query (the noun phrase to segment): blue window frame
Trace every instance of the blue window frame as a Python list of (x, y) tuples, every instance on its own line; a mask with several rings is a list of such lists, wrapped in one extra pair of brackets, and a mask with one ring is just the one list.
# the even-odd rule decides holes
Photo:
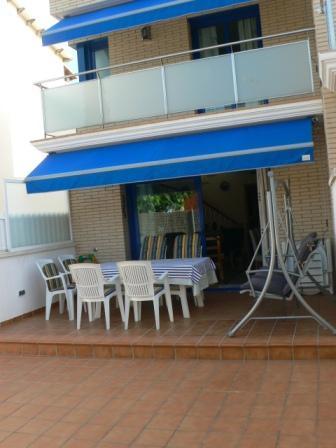
[[(141, 245), (140, 226), (138, 208), (138, 202), (139, 186), (143, 185), (160, 184), (160, 182), (152, 182), (144, 184), (130, 184), (125, 186), (127, 207), (128, 223), (130, 241), (131, 255), (132, 259), (138, 259), (140, 255)], [(181, 184), (186, 183), (193, 189), (197, 197), (198, 210), (197, 212), (199, 216), (199, 230), (201, 237), (203, 252), (204, 257), (206, 254), (206, 248), (205, 227), (203, 201), (202, 184), (201, 177), (196, 177), (192, 178), (178, 179)], [(169, 184), (169, 180), (165, 183)]]
[[(83, 72), (100, 68), (110, 65), (108, 55), (108, 38), (103, 38), (77, 44), (77, 52), (78, 64), (79, 72)], [(90, 74), (80, 76), (80, 81), (93, 79), (97, 78), (95, 72)], [(101, 75), (108, 74), (108, 71), (103, 71)]]
[[(242, 40), (240, 34), (251, 35), (245, 38), (261, 37), (261, 26), (259, 8), (258, 4), (251, 6), (238, 8), (218, 13), (214, 13), (197, 17), (190, 20), (192, 39), (192, 43), (193, 49), (201, 48), (207, 46), (218, 45)], [(213, 42), (206, 46), (202, 40), (202, 31), (208, 30), (208, 41)], [(219, 49), (217, 54), (223, 54), (231, 52), (230, 46)], [(245, 49), (244, 45), (235, 45), (232, 51), (241, 51)], [(200, 52), (194, 54), (194, 59), (206, 56)], [(258, 41), (255, 45), (257, 47), (262, 46), (262, 42)], [(210, 30), (213, 36), (209, 36)]]

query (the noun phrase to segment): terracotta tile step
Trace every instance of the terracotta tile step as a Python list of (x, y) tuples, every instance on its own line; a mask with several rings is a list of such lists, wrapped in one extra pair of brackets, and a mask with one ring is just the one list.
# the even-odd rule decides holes
[(221, 345), (183, 344), (180, 340), (179, 344), (154, 344), (149, 342), (144, 344), (118, 343), (111, 344), (101, 343), (64, 343), (52, 342), (48, 343), (32, 342), (4, 341), (0, 342), (0, 354), (12, 354), (25, 356), (29, 355), (53, 357), (92, 358), (125, 358), (142, 359), (146, 358), (159, 359), (193, 359), (216, 360), (295, 360), (336, 359), (336, 343), (323, 345), (311, 344), (287, 344), (277, 345), (236, 343)]

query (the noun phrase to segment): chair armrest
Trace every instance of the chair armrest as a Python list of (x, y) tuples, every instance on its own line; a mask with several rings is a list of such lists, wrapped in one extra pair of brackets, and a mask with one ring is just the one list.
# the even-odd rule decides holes
[(116, 275), (108, 279), (104, 279), (104, 284), (111, 284), (120, 283), (120, 276), (121, 275), (117, 274)]
[(47, 277), (43, 274), (44, 279), (46, 280), (50, 280), (60, 278), (62, 279), (66, 274), (62, 273), (58, 274), (60, 275), (49, 277)]
[(160, 276), (155, 278), (154, 281), (155, 284), (160, 283), (164, 283), (168, 282), (168, 272), (165, 272), (160, 275)]

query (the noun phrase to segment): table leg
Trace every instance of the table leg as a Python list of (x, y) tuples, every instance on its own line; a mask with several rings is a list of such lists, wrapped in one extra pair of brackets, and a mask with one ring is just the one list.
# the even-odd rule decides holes
[(202, 290), (199, 294), (194, 297), (195, 298), (196, 306), (200, 307), (204, 307), (204, 294)]
[(101, 317), (101, 302), (97, 302), (95, 306), (95, 319), (97, 319)]
[(187, 295), (186, 290), (187, 292), (186, 286), (180, 286), (180, 298), (182, 307), (183, 315), (184, 318), (190, 318), (189, 305), (188, 307)]

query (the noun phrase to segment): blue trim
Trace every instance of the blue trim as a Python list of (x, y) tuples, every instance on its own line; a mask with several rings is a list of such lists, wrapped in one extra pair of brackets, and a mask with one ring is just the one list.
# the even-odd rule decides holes
[(202, 256), (206, 256), (207, 251), (206, 246), (205, 223), (205, 214), (203, 200), (203, 195), (202, 180), (201, 175), (200, 177), (196, 177), (194, 182), (198, 201), (198, 209), (200, 221), (201, 238), (202, 250)]
[(43, 45), (49, 45), (84, 38), (114, 31), (119, 31), (185, 16), (190, 14), (194, 14), (214, 11), (220, 8), (225, 8), (235, 6), (242, 4), (249, 3), (250, 0), (138, 0), (116, 6), (94, 11), (76, 16), (65, 18), (44, 32), (42, 36)]
[[(131, 248), (131, 255), (133, 259), (139, 259), (141, 247), (140, 231), (137, 207), (137, 186), (140, 184), (130, 184), (132, 185), (127, 185), (125, 190), (127, 199), (128, 222), (129, 230), (129, 236)], [(204, 218), (203, 197), (201, 177), (197, 177), (193, 178), (182, 178), (181, 180), (192, 182), (197, 196), (200, 220), (200, 229), (203, 253), (204, 257), (206, 253), (206, 243)]]
[(191, 177), (219, 173), (281, 166), (311, 162), (313, 157), (312, 125), (310, 118), (285, 122), (280, 122), (194, 134), (190, 134), (145, 141), (135, 142), (100, 148), (94, 148), (51, 154), (26, 178), (28, 193), (77, 189), (111, 185), (146, 182), (158, 180)]
[[(108, 38), (103, 38), (77, 44), (76, 49), (77, 50), (78, 68), (79, 72), (83, 72), (91, 70), (95, 70), (97, 68), (95, 55), (96, 51), (101, 49), (108, 48)], [(91, 73), (93, 74), (80, 75), (79, 82), (96, 78), (96, 73)]]
[(128, 226), (129, 230), (129, 237), (131, 249), (131, 253), (132, 259), (136, 260), (139, 259), (141, 246), (140, 235), (139, 223), (137, 209), (137, 194), (136, 185), (132, 184), (133, 185), (127, 185), (125, 190), (127, 201)]

